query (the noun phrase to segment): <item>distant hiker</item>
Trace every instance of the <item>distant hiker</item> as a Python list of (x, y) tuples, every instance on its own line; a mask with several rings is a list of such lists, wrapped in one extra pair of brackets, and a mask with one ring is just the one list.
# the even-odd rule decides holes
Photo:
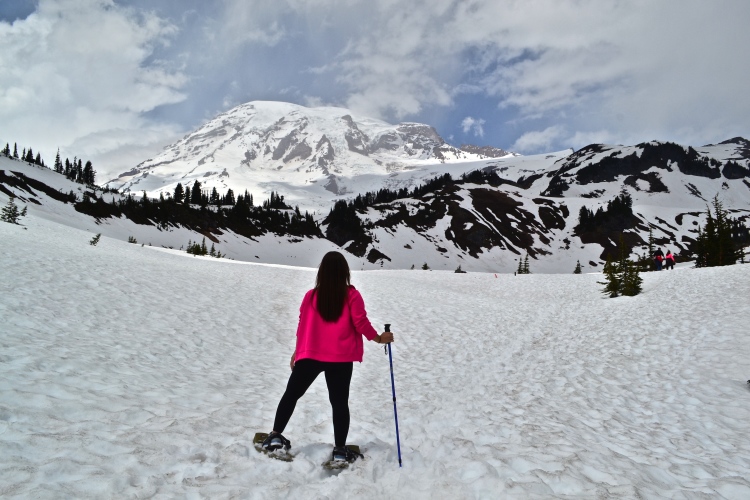
[(350, 418), (348, 399), (354, 361), (362, 362), (363, 348), (362, 336), (378, 343), (389, 343), (394, 341), (392, 332), (385, 332), (378, 335), (368, 319), (362, 296), (350, 282), (350, 271), (345, 256), (333, 250), (324, 256), (319, 267), (314, 288), (306, 293), (301, 304), (295, 351), (291, 357), (290, 366), (292, 370), (285, 393), (279, 402), (272, 431), (261, 446), (271, 451), (284, 447), (288, 448), (291, 444), (282, 434), (293, 413), (298, 399), (302, 397), (320, 373), (324, 373), (331, 403), (334, 432), (334, 446), (332, 460), (352, 462), (357, 456), (346, 447)]
[(657, 250), (654, 255), (654, 259), (655, 265), (657, 271), (661, 271), (662, 270), (662, 266), (664, 259), (664, 254), (661, 249), (657, 249)]
[(668, 250), (664, 261), (666, 270), (670, 270), (674, 267), (675, 261), (674, 255), (672, 254), (670, 250)]

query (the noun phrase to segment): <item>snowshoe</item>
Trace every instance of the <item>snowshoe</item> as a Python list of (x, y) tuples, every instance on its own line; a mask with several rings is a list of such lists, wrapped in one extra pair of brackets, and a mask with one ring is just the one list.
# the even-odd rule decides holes
[(254, 446), (258, 452), (265, 453), (270, 457), (280, 460), (289, 462), (293, 460), (293, 456), (289, 452), (291, 445), (290, 441), (281, 434), (279, 433), (256, 433), (253, 440)]
[(334, 447), (331, 459), (328, 461), (324, 462), (323, 467), (329, 470), (337, 470), (346, 468), (355, 461), (360, 458), (364, 459), (364, 457), (361, 453), (359, 447), (355, 445), (349, 445), (342, 447)]

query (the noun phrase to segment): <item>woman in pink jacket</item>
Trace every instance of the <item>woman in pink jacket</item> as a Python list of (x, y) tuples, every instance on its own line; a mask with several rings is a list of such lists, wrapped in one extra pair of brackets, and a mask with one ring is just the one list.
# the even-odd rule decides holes
[(353, 461), (358, 457), (345, 446), (350, 421), (348, 399), (354, 361), (361, 362), (363, 357), (363, 337), (381, 343), (393, 343), (393, 333), (385, 332), (378, 335), (367, 317), (362, 296), (350, 283), (350, 273), (347, 261), (341, 253), (333, 251), (324, 255), (318, 270), (315, 287), (307, 292), (301, 304), (295, 352), (292, 356), (290, 364), (292, 371), (286, 390), (277, 408), (273, 430), (262, 444), (263, 448), (272, 451), (283, 447), (287, 449), (292, 445), (282, 434), (295, 408), (297, 400), (302, 397), (319, 374), (324, 372), (333, 413), (334, 441), (333, 460)]

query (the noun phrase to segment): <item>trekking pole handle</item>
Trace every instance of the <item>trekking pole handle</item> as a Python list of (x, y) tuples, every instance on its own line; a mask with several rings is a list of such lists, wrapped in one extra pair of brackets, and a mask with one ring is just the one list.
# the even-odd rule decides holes
[[(385, 324), (384, 327), (385, 332), (390, 332), (390, 324)], [(384, 350), (385, 354), (388, 354), (388, 345), (387, 343), (384, 347)]]

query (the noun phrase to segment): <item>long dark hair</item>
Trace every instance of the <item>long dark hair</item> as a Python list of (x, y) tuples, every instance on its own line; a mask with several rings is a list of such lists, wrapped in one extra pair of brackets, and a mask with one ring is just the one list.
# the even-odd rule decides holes
[(331, 322), (337, 321), (342, 314), (350, 283), (350, 272), (348, 264), (344, 256), (336, 251), (331, 251), (324, 256), (320, 264), (316, 278), (315, 291), (317, 295), (317, 309), (324, 321)]

